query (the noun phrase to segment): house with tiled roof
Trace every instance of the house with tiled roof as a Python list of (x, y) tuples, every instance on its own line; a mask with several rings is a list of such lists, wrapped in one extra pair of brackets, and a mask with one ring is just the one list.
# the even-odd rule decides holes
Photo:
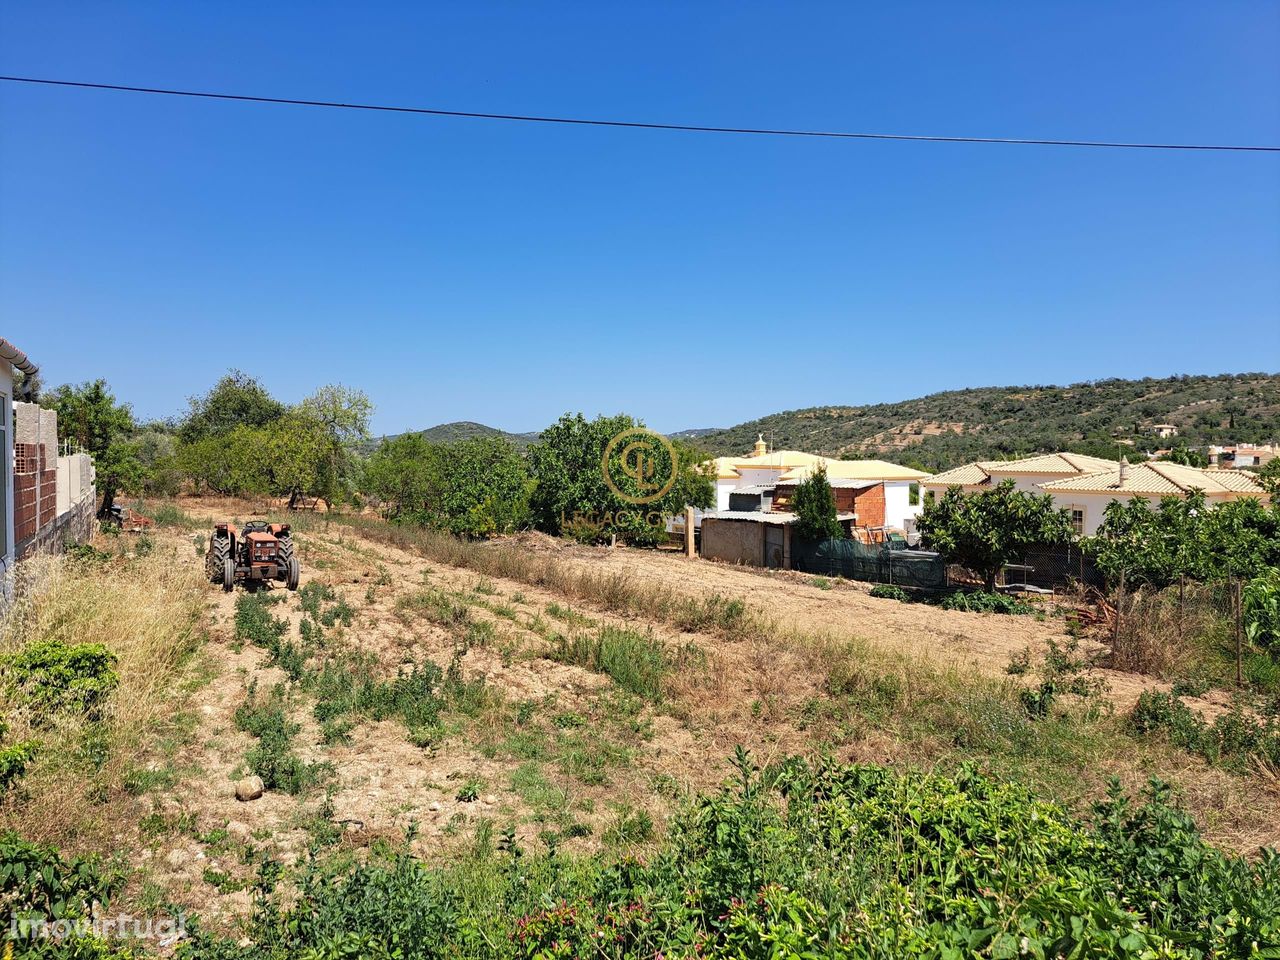
[(1062, 479), (1117, 468), (1119, 463), (1111, 460), (1072, 453), (1059, 452), (1038, 455), (1006, 461), (979, 461), (936, 474), (923, 481), (925, 489), (940, 495), (953, 485), (970, 492), (996, 486), (1006, 480), (1013, 480), (1017, 489), (1029, 492), (1039, 492), (1042, 484)]
[(1166, 497), (1184, 497), (1196, 490), (1201, 491), (1210, 505), (1248, 497), (1268, 501), (1268, 494), (1248, 471), (1197, 468), (1165, 461), (1153, 461), (1132, 465), (1122, 460), (1114, 468), (1051, 481), (1040, 485), (1041, 491), (1052, 496), (1059, 506), (1071, 511), (1073, 523), (1081, 535), (1094, 535), (1102, 522), (1106, 505), (1115, 500), (1128, 500), (1141, 496), (1154, 504)]

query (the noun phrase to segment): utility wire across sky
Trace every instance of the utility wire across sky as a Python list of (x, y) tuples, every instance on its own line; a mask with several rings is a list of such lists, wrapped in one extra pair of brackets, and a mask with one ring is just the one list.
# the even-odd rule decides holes
[(329, 108), (491, 120), (702, 133), (844, 139), (1029, 145), (1160, 150), (1256, 152), (1280, 153), (1280, 146), (1095, 141), (1083, 140), (924, 135), (735, 127), (476, 112), (416, 107), (260, 96), (134, 86), (30, 77), (0, 76), (2, 82), (252, 103)]

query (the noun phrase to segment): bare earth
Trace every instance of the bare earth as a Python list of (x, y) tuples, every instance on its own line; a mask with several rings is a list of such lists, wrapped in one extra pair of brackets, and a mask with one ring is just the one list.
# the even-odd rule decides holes
[[(248, 804), (235, 800), (233, 786), (253, 741), (232, 722), (251, 679), (264, 691), (284, 678), (259, 648), (232, 644), (235, 595), (209, 585), (207, 681), (190, 706), (197, 727), (176, 763), (183, 776), (172, 793), (146, 800), (168, 813), (193, 815), (201, 832), (222, 826), (237, 844), (265, 845), (287, 862), (304, 854), (317, 815), (343, 826), (343, 842), (359, 849), (380, 836), (399, 837), (414, 824), (416, 852), (431, 859), (468, 839), (480, 821), (512, 827), (525, 843), (568, 816), (591, 832), (565, 844), (585, 850), (601, 845), (612, 823), (628, 810), (646, 810), (660, 827), (681, 792), (711, 787), (726, 777), (726, 760), (741, 743), (762, 761), (812, 750), (826, 730), (810, 709), (823, 695), (823, 677), (815, 675), (804, 651), (764, 641), (728, 641), (711, 635), (679, 634), (657, 623), (630, 623), (676, 645), (691, 643), (705, 654), (705, 667), (678, 681), (669, 700), (660, 706), (622, 701), (609, 678), (546, 658), (548, 605), (570, 606), (566, 598), (525, 584), (479, 577), (361, 537), (342, 524), (298, 535), (303, 582), (328, 582), (356, 611), (355, 623), (335, 634), (337, 640), (377, 654), (389, 676), (403, 663), (429, 658), (444, 667), (457, 647), (446, 630), (395, 605), (425, 586), (467, 597), (473, 617), (494, 623), (497, 641), (467, 650), (461, 664), (467, 676), (481, 676), (496, 696), (484, 715), (460, 722), (438, 746), (414, 746), (398, 721), (356, 725), (347, 745), (324, 745), (305, 697), (291, 711), (303, 728), (296, 745), (302, 758), (333, 765), (328, 786), (298, 797), (272, 792)], [(1051, 637), (1065, 639), (1062, 619), (974, 614), (871, 598), (863, 585), (832, 581), (825, 590), (805, 575), (744, 569), (660, 552), (566, 546), (545, 537), (525, 536), (516, 544), (595, 571), (613, 571), (703, 597), (715, 593), (744, 600), (795, 633), (851, 637), (942, 664), (1002, 676), (1011, 657), (1029, 647), (1037, 654)], [(210, 868), (246, 880), (253, 868), (199, 838), (198, 831), (156, 841), (144, 854), (153, 882), (215, 923), (245, 913), (251, 899), (247, 889), (215, 895), (205, 875)], [(1196, 766), (1197, 801), (1217, 806), (1222, 827), (1232, 838), (1275, 843), (1278, 829), (1279, 798), (1273, 784), (1250, 790), (1252, 810), (1237, 809), (1241, 790), (1226, 774)], [(901, 763), (893, 741), (874, 731), (846, 732), (840, 750), (848, 758)], [(1154, 683), (1148, 678), (1102, 670), (1118, 709)], [(250, 516), (247, 504), (184, 499), (182, 509), (203, 519)], [(181, 562), (199, 563), (190, 532), (160, 530), (156, 539)], [(296, 629), (302, 613), (292, 597), (270, 609)], [(600, 759), (602, 776), (586, 777), (574, 764), (579, 751)], [(603, 611), (574, 602), (573, 609), (595, 625), (618, 621)], [(460, 785), (478, 782), (479, 800), (456, 800)], [(513, 731), (542, 745), (522, 753), (513, 745)], [(518, 727), (511, 718), (523, 703), (531, 718)], [(527, 788), (536, 772), (543, 794)]]

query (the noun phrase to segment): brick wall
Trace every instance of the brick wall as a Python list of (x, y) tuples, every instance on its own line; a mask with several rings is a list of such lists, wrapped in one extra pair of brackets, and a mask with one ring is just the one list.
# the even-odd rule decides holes
[(874, 527), (883, 526), (885, 522), (885, 495), (883, 483), (874, 486), (857, 490), (835, 491), (839, 493), (845, 492), (855, 494), (850, 511), (858, 514), (857, 525), (861, 527)]

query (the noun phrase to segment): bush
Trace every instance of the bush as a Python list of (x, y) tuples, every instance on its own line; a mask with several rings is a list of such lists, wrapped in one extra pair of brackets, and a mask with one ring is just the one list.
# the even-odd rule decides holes
[[(95, 904), (106, 904), (123, 879), (103, 870), (97, 857), (65, 857), (53, 846), (32, 843), (11, 832), (0, 833), (0, 902), (14, 926), (6, 925), (6, 933), (21, 932), (25, 925), (62, 919), (71, 921), (88, 919)], [(71, 944), (67, 956), (101, 956), (97, 951), (75, 952)], [(47, 956), (44, 952), (36, 951), (30, 955)]]
[[(268, 874), (245, 949), (199, 932), (184, 954), (191, 960), (278, 956), (626, 958), (656, 957), (756, 958), (1041, 957), (1190, 958), (1257, 955), (1280, 942), (1280, 857), (1268, 852), (1255, 861), (1225, 856), (1204, 843), (1189, 818), (1171, 806), (1168, 788), (1155, 782), (1137, 799), (1114, 787), (1086, 821), (1038, 799), (1025, 787), (964, 768), (953, 777), (823, 761), (788, 760), (759, 774), (740, 753), (736, 778), (714, 795), (701, 797), (679, 811), (665, 840), (645, 861), (599, 855), (572, 860), (556, 852), (532, 855), (508, 838), (495, 850), (490, 842), (457, 866), (432, 867), (398, 850), (350, 866), (342, 877), (316, 860), (303, 865), (296, 882), (273, 892)], [(607, 835), (614, 844), (644, 840), (652, 829), (648, 821), (622, 809)]]
[(277, 686), (264, 701), (257, 697), (256, 686), (251, 685), (246, 700), (234, 713), (236, 727), (256, 737), (258, 741), (246, 756), (246, 762), (251, 772), (262, 778), (265, 788), (297, 794), (320, 780), (325, 770), (322, 765), (305, 763), (293, 752), (292, 741), (301, 728), (288, 719), (286, 698), (282, 687)]
[(1138, 734), (1164, 733), (1173, 744), (1203, 757), (1210, 762), (1239, 771), (1247, 770), (1255, 761), (1260, 760), (1274, 767), (1280, 764), (1280, 718), (1275, 712), (1259, 714), (1245, 709), (1238, 703), (1209, 723), (1175, 694), (1147, 691), (1142, 693), (1130, 716), (1130, 724)]
[(556, 660), (577, 665), (607, 675), (628, 692), (655, 702), (662, 700), (664, 676), (671, 670), (698, 658), (697, 649), (691, 646), (674, 651), (653, 635), (623, 628), (604, 626), (595, 635), (581, 634), (568, 638), (559, 636), (553, 656)]
[(100, 719), (103, 703), (120, 682), (115, 667), (118, 658), (101, 643), (82, 643), (71, 645), (58, 640), (44, 640), (30, 645), (4, 662), (3, 668), (9, 682), (15, 687), (19, 697), (34, 708), (37, 713), (47, 716), (59, 712), (73, 712), (91, 720)]
[(876, 584), (870, 591), (870, 596), (877, 598), (890, 599), (902, 602), (907, 602), (911, 599), (908, 593), (900, 587), (889, 584)]
[(968, 593), (959, 591), (946, 596), (941, 604), (944, 609), (986, 613), (997, 613), (1015, 615), (1023, 615), (1033, 613), (1034, 607), (1009, 595), (982, 591)]

